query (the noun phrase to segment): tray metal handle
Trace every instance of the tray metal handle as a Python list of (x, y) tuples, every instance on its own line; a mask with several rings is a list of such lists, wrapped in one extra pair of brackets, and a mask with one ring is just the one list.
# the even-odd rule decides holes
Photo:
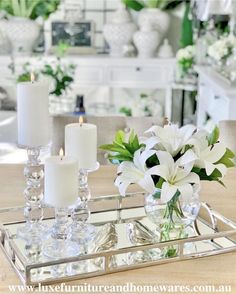
[[(207, 211), (211, 221), (212, 228), (215, 232), (219, 232), (217, 225), (217, 220), (214, 214), (213, 215), (213, 210), (209, 204), (205, 202), (201, 202), (201, 207), (205, 209)], [(197, 233), (200, 237), (201, 233), (198, 226), (197, 222), (197, 218), (194, 222), (194, 229), (196, 233)]]

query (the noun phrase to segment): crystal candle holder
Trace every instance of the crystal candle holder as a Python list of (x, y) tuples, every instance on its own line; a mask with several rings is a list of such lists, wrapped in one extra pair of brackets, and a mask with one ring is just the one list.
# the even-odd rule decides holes
[(24, 196), (26, 201), (25, 205), (24, 210), (25, 225), (19, 228), (17, 232), (17, 236), (27, 241), (36, 241), (44, 235), (47, 228), (42, 222), (43, 216), (43, 203), (42, 205), (43, 197), (43, 181), (44, 175), (43, 166), (40, 160), (40, 154), (42, 147), (26, 147), (28, 159), (24, 168), (24, 175), (26, 179), (26, 187), (24, 191)]
[[(88, 183), (88, 173), (96, 171), (99, 167), (99, 162), (94, 169), (79, 169), (79, 188), (78, 199), (71, 212), (72, 223), (69, 228), (68, 232), (68, 236), (70, 240), (74, 241), (80, 245), (82, 251), (85, 251), (89, 242), (90, 242), (94, 239), (96, 235), (96, 231), (94, 226), (88, 222), (90, 215), (90, 211), (88, 206), (88, 202), (91, 197), (91, 195)], [(83, 252), (81, 253), (87, 253)]]
[(79, 254), (80, 251), (78, 245), (74, 242), (70, 240), (69, 241), (67, 236), (68, 224), (68, 208), (55, 208), (55, 220), (53, 225), (50, 231), (51, 235), (49, 239), (48, 240), (44, 242), (43, 249), (43, 254), (48, 257), (51, 258), (57, 259), (62, 258), (71, 257)]

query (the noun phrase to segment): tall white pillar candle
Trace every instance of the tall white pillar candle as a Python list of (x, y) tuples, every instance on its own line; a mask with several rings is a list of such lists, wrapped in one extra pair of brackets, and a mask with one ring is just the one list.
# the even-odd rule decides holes
[(34, 147), (45, 146), (49, 143), (50, 139), (49, 114), (49, 90), (48, 85), (43, 83), (37, 82), (25, 82), (17, 84), (17, 97), (18, 137), (18, 144), (23, 146)]
[(66, 155), (72, 156), (77, 158), (78, 160), (79, 169), (88, 169), (92, 170), (96, 168), (97, 160), (97, 129), (96, 125), (81, 122), (81, 123), (68, 124), (65, 128), (65, 151)]
[(76, 159), (71, 157), (65, 156), (53, 156), (45, 159), (45, 177), (44, 202), (49, 205), (58, 208), (65, 208), (70, 206), (74, 204), (78, 197), (78, 163)]

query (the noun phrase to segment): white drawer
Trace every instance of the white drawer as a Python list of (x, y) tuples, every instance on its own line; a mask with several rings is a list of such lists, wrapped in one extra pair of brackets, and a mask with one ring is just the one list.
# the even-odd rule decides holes
[(98, 84), (102, 84), (104, 80), (104, 75), (103, 68), (99, 67), (87, 66), (80, 66), (79, 63), (76, 69), (75, 82), (79, 84), (85, 84), (90, 83), (88, 84), (93, 84), (97, 85)]
[(170, 70), (165, 67), (150, 67), (146, 66), (142, 67), (137, 66), (137, 67), (131, 66), (133, 67), (117, 67), (119, 66), (110, 68), (110, 75), (109, 75), (111, 84), (112, 83), (133, 84), (137, 83), (137, 87), (139, 83), (143, 84), (144, 82), (147, 86), (149, 85), (158, 84), (163, 85), (163, 87), (169, 82), (170, 78)]
[(221, 120), (227, 119), (228, 113), (228, 102), (227, 98), (215, 95), (212, 100), (209, 108), (207, 108), (207, 111), (209, 115), (213, 118), (215, 122), (217, 122)]
[(203, 103), (206, 109), (207, 107), (207, 109), (211, 107), (212, 102), (214, 102), (214, 94), (210, 87), (207, 87), (204, 83), (200, 82), (199, 85), (199, 92), (198, 94), (200, 98), (201, 96), (202, 105)]

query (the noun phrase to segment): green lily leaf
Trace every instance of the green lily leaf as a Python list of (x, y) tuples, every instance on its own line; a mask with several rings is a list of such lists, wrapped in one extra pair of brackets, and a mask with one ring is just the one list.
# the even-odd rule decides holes
[(211, 145), (216, 144), (219, 139), (219, 133), (220, 135), (219, 128), (217, 127), (215, 127), (211, 134), (208, 136), (208, 144)]
[(123, 156), (118, 154), (116, 155), (109, 155), (108, 158), (110, 161), (116, 160), (120, 162), (127, 161), (131, 161), (133, 160), (129, 157), (124, 155)]
[(232, 160), (235, 156), (235, 154), (228, 148), (226, 148), (226, 151), (222, 158), (216, 163), (218, 164), (220, 163), (223, 164), (228, 168), (236, 166), (235, 165), (235, 164)]
[(131, 131), (130, 135), (127, 141), (126, 142), (125, 133), (121, 130), (116, 133), (115, 138), (115, 139), (112, 144), (106, 144), (99, 147), (100, 149), (105, 150), (110, 152), (108, 158), (112, 163), (116, 162), (114, 163), (125, 161), (132, 161), (133, 159), (134, 153), (138, 150), (143, 147), (143, 146), (144, 145), (139, 143), (138, 136), (134, 134), (134, 131)]
[(116, 152), (120, 154), (121, 155), (129, 157), (132, 159), (133, 157), (131, 153), (126, 149), (120, 147), (112, 144), (106, 144), (108, 145), (103, 145), (99, 147), (104, 150)]
[(122, 144), (125, 139), (125, 133), (124, 132), (120, 130), (120, 131), (117, 132), (115, 136), (115, 142), (119, 144)]

